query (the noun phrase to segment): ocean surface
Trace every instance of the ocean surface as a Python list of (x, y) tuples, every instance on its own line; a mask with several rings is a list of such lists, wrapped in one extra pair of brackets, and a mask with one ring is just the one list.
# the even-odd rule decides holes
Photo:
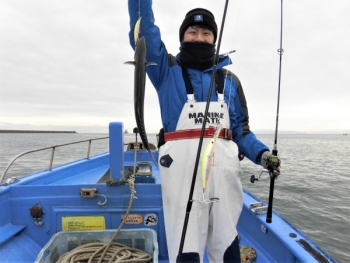
[[(281, 160), (281, 174), (275, 184), (273, 208), (313, 240), (318, 246), (329, 254), (340, 263), (350, 262), (350, 135), (318, 135), (302, 134), (294, 135), (280, 134), (278, 138), (278, 154)], [(0, 133), (0, 175), (2, 175), (8, 163), (16, 156), (25, 151), (76, 141), (107, 136), (107, 134), (46, 134)], [(259, 176), (262, 168), (245, 159), (241, 162), (242, 168), (242, 183), (246, 189), (264, 201), (268, 202), (270, 178), (266, 173), (262, 175), (261, 180), (252, 184), (249, 177), (253, 174)], [(32, 172), (38, 170), (48, 169), (52, 150), (46, 150), (42, 152), (23, 156), (17, 160), (8, 172), (6, 178)], [(54, 165), (58, 165), (67, 162), (87, 157), (88, 142), (80, 144), (56, 148), (55, 152)], [(108, 151), (108, 139), (92, 141), (91, 155)], [(275, 135), (258, 135), (258, 138), (272, 149)], [(126, 141), (135, 141), (135, 135), (129, 134), (124, 136)], [(149, 134), (149, 141), (156, 144), (156, 138), (154, 134)]]

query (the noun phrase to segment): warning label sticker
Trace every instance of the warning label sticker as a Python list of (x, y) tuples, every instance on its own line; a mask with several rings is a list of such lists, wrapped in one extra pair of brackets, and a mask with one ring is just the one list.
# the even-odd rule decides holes
[(105, 222), (105, 218), (102, 216), (69, 216), (65, 217), (62, 217), (62, 231), (91, 230), (102, 230), (106, 229)]

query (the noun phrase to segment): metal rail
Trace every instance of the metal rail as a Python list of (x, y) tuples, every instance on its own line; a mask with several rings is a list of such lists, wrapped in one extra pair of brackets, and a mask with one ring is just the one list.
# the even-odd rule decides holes
[(59, 147), (76, 144), (84, 142), (89, 142), (88, 147), (86, 159), (88, 159), (90, 158), (90, 154), (91, 146), (92, 141), (110, 138), (107, 136), (108, 137), (103, 137), (85, 140), (78, 141), (69, 143), (61, 144), (43, 148), (36, 149), (20, 153), (15, 157), (12, 160), (7, 166), (5, 170), (0, 179), (0, 185), (12, 164), (20, 157), (21, 157), (27, 154), (41, 151), (45, 150), (52, 149), (51, 154), (49, 166), (49, 170), (52, 170), (53, 162), (55, 153), (55, 149)]

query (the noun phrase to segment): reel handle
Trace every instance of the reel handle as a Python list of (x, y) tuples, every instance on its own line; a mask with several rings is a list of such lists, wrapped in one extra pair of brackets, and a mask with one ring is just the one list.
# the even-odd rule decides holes
[(250, 180), (251, 183), (254, 183), (255, 181), (259, 181), (259, 178), (256, 178), (255, 175), (251, 175)]

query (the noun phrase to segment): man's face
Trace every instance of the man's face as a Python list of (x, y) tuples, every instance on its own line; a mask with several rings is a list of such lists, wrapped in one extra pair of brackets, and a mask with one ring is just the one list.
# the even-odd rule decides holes
[(196, 26), (192, 26), (188, 27), (184, 34), (183, 41), (184, 42), (203, 42), (211, 44), (215, 43), (214, 42), (214, 35), (212, 31), (208, 29), (201, 28)]

